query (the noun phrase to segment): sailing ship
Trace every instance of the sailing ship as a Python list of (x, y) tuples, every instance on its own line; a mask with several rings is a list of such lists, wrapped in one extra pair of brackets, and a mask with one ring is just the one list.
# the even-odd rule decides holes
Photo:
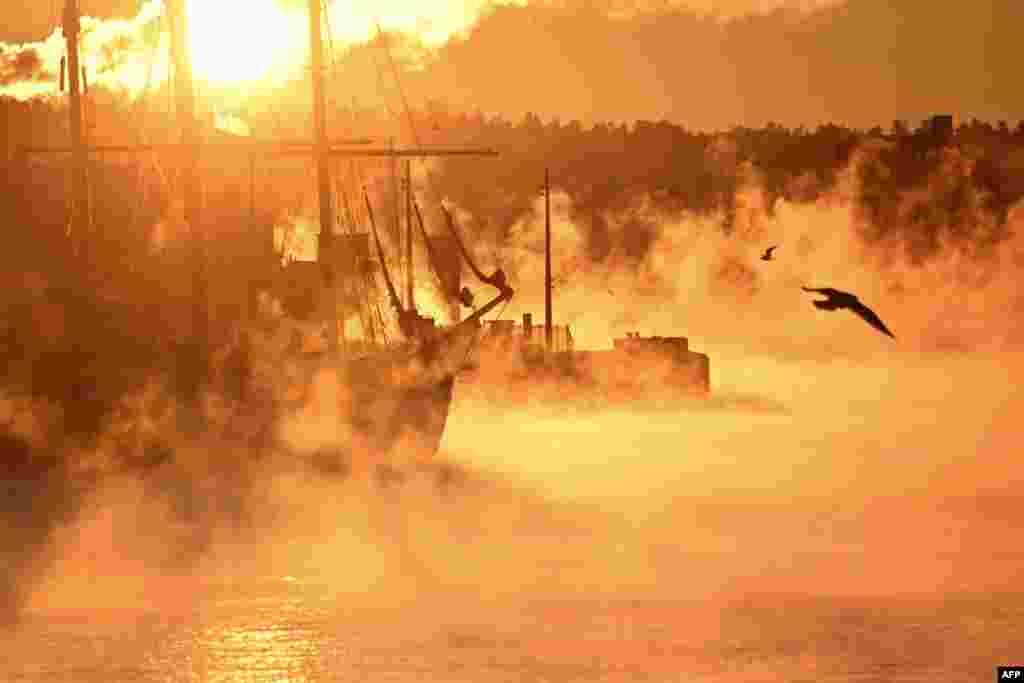
[[(432, 458), (439, 447), (451, 405), (455, 378), (479, 337), (482, 318), (514, 295), (501, 269), (486, 277), (474, 264), (449, 210), (439, 205), (458, 254), (445, 262), (434, 239), (427, 233), (419, 206), (414, 197), (408, 159), (406, 163), (406, 301), (400, 299), (384, 250), (369, 193), (363, 187), (362, 196), (369, 232), (357, 232), (354, 208), (345, 196), (348, 234), (334, 235), (336, 197), (330, 171), (331, 148), (327, 141), (320, 10), (320, 0), (309, 1), (312, 68), (313, 108), (320, 230), (315, 270), (309, 263), (293, 262), (285, 266), (277, 293), (286, 301), (286, 311), (295, 317), (322, 316), (326, 348), (303, 355), (304, 381), (311, 384), (326, 377), (337, 383), (338, 417), (343, 421), (341, 458), (390, 464), (421, 463)], [(413, 207), (417, 224), (433, 269), (449, 301), (472, 305), (472, 296), (467, 288), (460, 288), (461, 259), (468, 263), (481, 282), (496, 289), (495, 297), (452, 326), (441, 327), (417, 310), (413, 297)], [(339, 343), (338, 309), (356, 313), (363, 333), (359, 343)], [(385, 334), (386, 323), (376, 301), (378, 277), (383, 280), (400, 339), (389, 340)], [(443, 154), (437, 150), (391, 151), (388, 156), (429, 156)], [(296, 298), (294, 283), (304, 279), (312, 285)]]
[[(326, 344), (319, 351), (274, 359), (282, 366), (295, 361), (301, 367), (306, 399), (316, 401), (317, 387), (334, 382), (337, 405), (319, 407), (340, 421), (335, 451), (339, 460), (359, 459), (387, 463), (429, 460), (438, 450), (451, 404), (455, 377), (480, 335), (481, 318), (514, 295), (501, 269), (487, 277), (475, 266), (447, 207), (439, 206), (459, 258), (452, 265), (451, 250), (438, 249), (439, 239), (428, 236), (411, 183), (407, 182), (407, 296), (404, 303), (398, 295), (377, 226), (369, 194), (362, 190), (367, 232), (358, 232), (353, 207), (347, 204), (348, 234), (336, 234), (335, 193), (340, 190), (331, 177), (330, 159), (337, 156), (419, 157), (480, 153), (474, 150), (400, 149), (350, 149), (328, 141), (325, 92), (321, 0), (309, 0), (314, 135), (312, 144), (246, 141), (226, 145), (249, 153), (251, 175), (254, 156), (268, 148), (276, 155), (311, 155), (315, 158), (320, 230), (315, 263), (289, 263), (271, 287), (294, 319), (315, 319), (322, 323)], [(178, 391), (200, 407), (203, 388), (211, 382), (211, 347), (206, 244), (201, 231), (199, 149), (205, 144), (196, 113), (184, 0), (167, 1), (180, 143), (167, 145), (179, 154), (184, 224), (189, 227), (193, 271), (192, 340), (176, 345), (176, 374)], [(434, 272), (450, 274), (468, 262), (481, 282), (497, 290), (492, 299), (452, 326), (440, 327), (418, 311), (412, 296), (413, 209)], [(68, 234), (80, 258), (81, 270), (88, 275), (89, 206), (88, 153), (127, 148), (87, 145), (81, 127), (82, 116), (78, 56), (79, 13), (77, 0), (67, 0), (64, 24), (67, 43), (74, 217)], [(347, 307), (359, 312), (364, 333), (361, 342), (339, 344), (339, 311)], [(378, 280), (383, 280), (399, 338), (384, 335), (387, 325), (375, 299), (379, 292)], [(449, 275), (441, 282), (450, 299), (470, 306), (473, 297)], [(284, 419), (308, 409), (309, 400), (299, 400), (275, 412)], [(295, 297), (295, 282), (304, 280), (311, 286)], [(248, 346), (240, 335), (235, 350)], [(139, 145), (151, 149), (159, 145)]]
[[(472, 304), (472, 294), (460, 284), (463, 261), (485, 282), (497, 290), (496, 296), (458, 323), (444, 327), (419, 312), (410, 297), (402, 302), (382, 244), (370, 197), (365, 192), (363, 197), (370, 234), (354, 232), (335, 236), (334, 249), (316, 262), (293, 261), (282, 266), (275, 293), (280, 297), (290, 320), (317, 320), (319, 311), (328, 310), (317, 335), (304, 334), (302, 326), (293, 327), (293, 350), (303, 369), (302, 384), (311, 388), (328, 373), (341, 389), (339, 411), (349, 428), (351, 457), (358, 460), (374, 459), (390, 465), (429, 460), (439, 447), (453, 395), (455, 376), (462, 370), (481, 333), (481, 318), (514, 295), (501, 269), (487, 277), (476, 267), (447, 210), (443, 211), (452, 236), (446, 241), (428, 235), (417, 203), (412, 199), (421, 238), (447, 299), (458, 304)], [(362, 329), (358, 339), (339, 339), (337, 349), (331, 350), (330, 332), (341, 334), (331, 308), (356, 317)], [(396, 339), (387, 337), (385, 318), (376, 301), (378, 279), (382, 279), (400, 336)], [(332, 281), (321, 280), (323, 261), (329, 262)], [(412, 291), (412, 268), (407, 264), (407, 293)], [(439, 250), (439, 243), (450, 247), (445, 251)], [(308, 351), (311, 335), (314, 348)]]

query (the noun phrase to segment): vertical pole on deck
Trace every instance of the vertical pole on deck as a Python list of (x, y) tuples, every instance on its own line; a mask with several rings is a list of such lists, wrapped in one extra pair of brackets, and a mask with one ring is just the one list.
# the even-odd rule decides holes
[(411, 168), (411, 163), (407, 158), (405, 165), (406, 209), (405, 263), (406, 267), (406, 305), (408, 310), (414, 310), (415, 304), (414, 298), (413, 251), (413, 234)]
[(333, 265), (333, 240), (334, 218), (329, 161), (329, 146), (327, 138), (326, 110), (324, 80), (323, 48), (321, 26), (321, 0), (309, 0), (309, 6), (314, 128), (319, 206), (320, 230), (318, 244), (318, 257), (323, 277), (328, 339), (328, 348), (333, 354), (338, 348), (338, 332)]
[(174, 97), (182, 148), (182, 184), (184, 196), (184, 219), (189, 228), (193, 262), (192, 327), (193, 375), (189, 378), (190, 390), (197, 396), (207, 370), (209, 322), (207, 308), (206, 258), (203, 229), (201, 223), (201, 191), (199, 181), (199, 136), (191, 62), (188, 44), (188, 20), (185, 0), (168, 0), (168, 13), (174, 69)]
[(553, 351), (552, 289), (551, 266), (551, 236), (550, 213), (550, 195), (549, 172), (545, 168), (545, 183), (544, 187), (545, 201), (545, 344), (548, 352)]
[(63, 19), (63, 29), (67, 53), (67, 73), (69, 100), (70, 131), (72, 152), (72, 184), (73, 210), (71, 228), (69, 235), (73, 253), (80, 258), (87, 259), (90, 213), (88, 179), (88, 159), (83, 130), (83, 108), (81, 82), (82, 69), (79, 58), (80, 12), (78, 0), (66, 0)]

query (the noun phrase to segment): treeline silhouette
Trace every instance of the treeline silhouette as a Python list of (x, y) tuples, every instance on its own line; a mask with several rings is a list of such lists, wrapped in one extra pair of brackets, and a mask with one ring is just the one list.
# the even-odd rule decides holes
[[(889, 129), (862, 131), (826, 123), (812, 130), (771, 124), (761, 129), (738, 128), (714, 133), (690, 131), (666, 121), (597, 125), (586, 129), (577, 122), (543, 121), (531, 114), (516, 124), (500, 117), (446, 113), (440, 108), (420, 115), (422, 128), (446, 131), (451, 142), (497, 147), (502, 155), (493, 175), (465, 160), (446, 160), (437, 176), (445, 195), (487, 224), (510, 227), (533, 206), (545, 167), (549, 168), (556, 188), (571, 196), (575, 220), (590, 236), (591, 257), (599, 259), (608, 251), (605, 217), (633, 205), (638, 196), (646, 196), (659, 211), (721, 215), (721, 229), (729, 234), (741, 189), (753, 181), (765, 195), (765, 210), (770, 214), (776, 200), (810, 203), (835, 190), (842, 174), (851, 168), (856, 173), (853, 201), (862, 220), (862, 233), (866, 239), (900, 238), (908, 243), (913, 259), (925, 259), (939, 248), (939, 236), (949, 231), (952, 239), (991, 241), (1003, 238), (1008, 209), (1024, 196), (1024, 122), (1012, 129), (1004, 122), (992, 124), (975, 120), (958, 125), (948, 136), (934, 131), (929, 120), (914, 128), (899, 120)], [(994, 232), (977, 220), (984, 211), (998, 227)], [(870, 149), (860, 164), (851, 167), (852, 155)]]

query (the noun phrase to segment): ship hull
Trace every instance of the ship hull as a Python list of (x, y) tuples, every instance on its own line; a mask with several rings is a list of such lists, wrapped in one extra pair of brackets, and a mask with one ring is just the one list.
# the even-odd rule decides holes
[(454, 377), (449, 376), (438, 378), (427, 378), (422, 380), (382, 382), (377, 378), (368, 382), (353, 382), (353, 399), (348, 412), (353, 430), (354, 440), (370, 461), (397, 466), (419, 464), (432, 460), (440, 448), (453, 396)]
[(365, 466), (382, 465), (401, 468), (426, 463), (433, 459), (440, 447), (452, 401), (455, 381), (454, 374), (423, 366), (415, 357), (385, 352), (364, 357), (333, 363), (320, 356), (307, 356), (300, 360), (305, 371), (303, 396), (293, 406), (300, 441), (306, 436), (313, 437), (324, 425), (323, 419), (337, 420), (336, 441), (319, 447), (318, 466), (348, 470)]
[(690, 352), (674, 355), (616, 350), (569, 351), (549, 353), (513, 351), (484, 353), (476, 359), (477, 368), (464, 374), (464, 382), (481, 395), (508, 399), (539, 400), (546, 397), (563, 402), (576, 400), (587, 403), (599, 398), (602, 404), (621, 402), (630, 403), (647, 400), (698, 399), (708, 398), (711, 392), (710, 361), (705, 354)]

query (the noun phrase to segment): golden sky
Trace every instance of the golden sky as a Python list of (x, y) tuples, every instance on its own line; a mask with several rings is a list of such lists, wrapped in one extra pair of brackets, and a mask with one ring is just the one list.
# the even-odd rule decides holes
[[(959, 119), (1009, 120), (1024, 119), (1024, 90), (1018, 87), (1016, 36), (1024, 25), (1024, 4), (1016, 0), (935, 3), (929, 0), (681, 0), (656, 3), (642, 0), (538, 0), (490, 11), (483, 0), (416, 2), (407, 11), (404, 0), (375, 1), (364, 11), (352, 3), (333, 3), (333, 32), (341, 44), (366, 39), (378, 18), (385, 27), (413, 33), (434, 52), (406, 82), (418, 101), (427, 96), (447, 100), (455, 106), (518, 118), (530, 110), (544, 118), (579, 119), (585, 123), (664, 118), (699, 129), (719, 129), (737, 125), (760, 126), (773, 120), (793, 127), (831, 121), (860, 127), (889, 126), (896, 117), (915, 122), (933, 113), (951, 112)], [(204, 21), (194, 21), (193, 30), (203, 35), (193, 56), (213, 81), (264, 71), (273, 60), (266, 46), (288, 34), (292, 39), (287, 58), (275, 60), (279, 73), (298, 73), (304, 60), (304, 0), (258, 0), (252, 7), (282, 9), (293, 21), (255, 21), (274, 9), (247, 13), (248, 32), (223, 29), (231, 19), (203, 10)], [(0, 40), (6, 41), (9, 62), (13, 46), (44, 40), (58, 23), (60, 1), (0, 7)], [(135, 17), (144, 3), (139, 0), (82, 0), (85, 14), (99, 17)], [(372, 94), (359, 92), (360, 79), (369, 89), (377, 80), (356, 64), (345, 76), (350, 95), (362, 99)], [(59, 36), (46, 58), (59, 61)], [(6, 79), (4, 57), (0, 55), (0, 87)]]

